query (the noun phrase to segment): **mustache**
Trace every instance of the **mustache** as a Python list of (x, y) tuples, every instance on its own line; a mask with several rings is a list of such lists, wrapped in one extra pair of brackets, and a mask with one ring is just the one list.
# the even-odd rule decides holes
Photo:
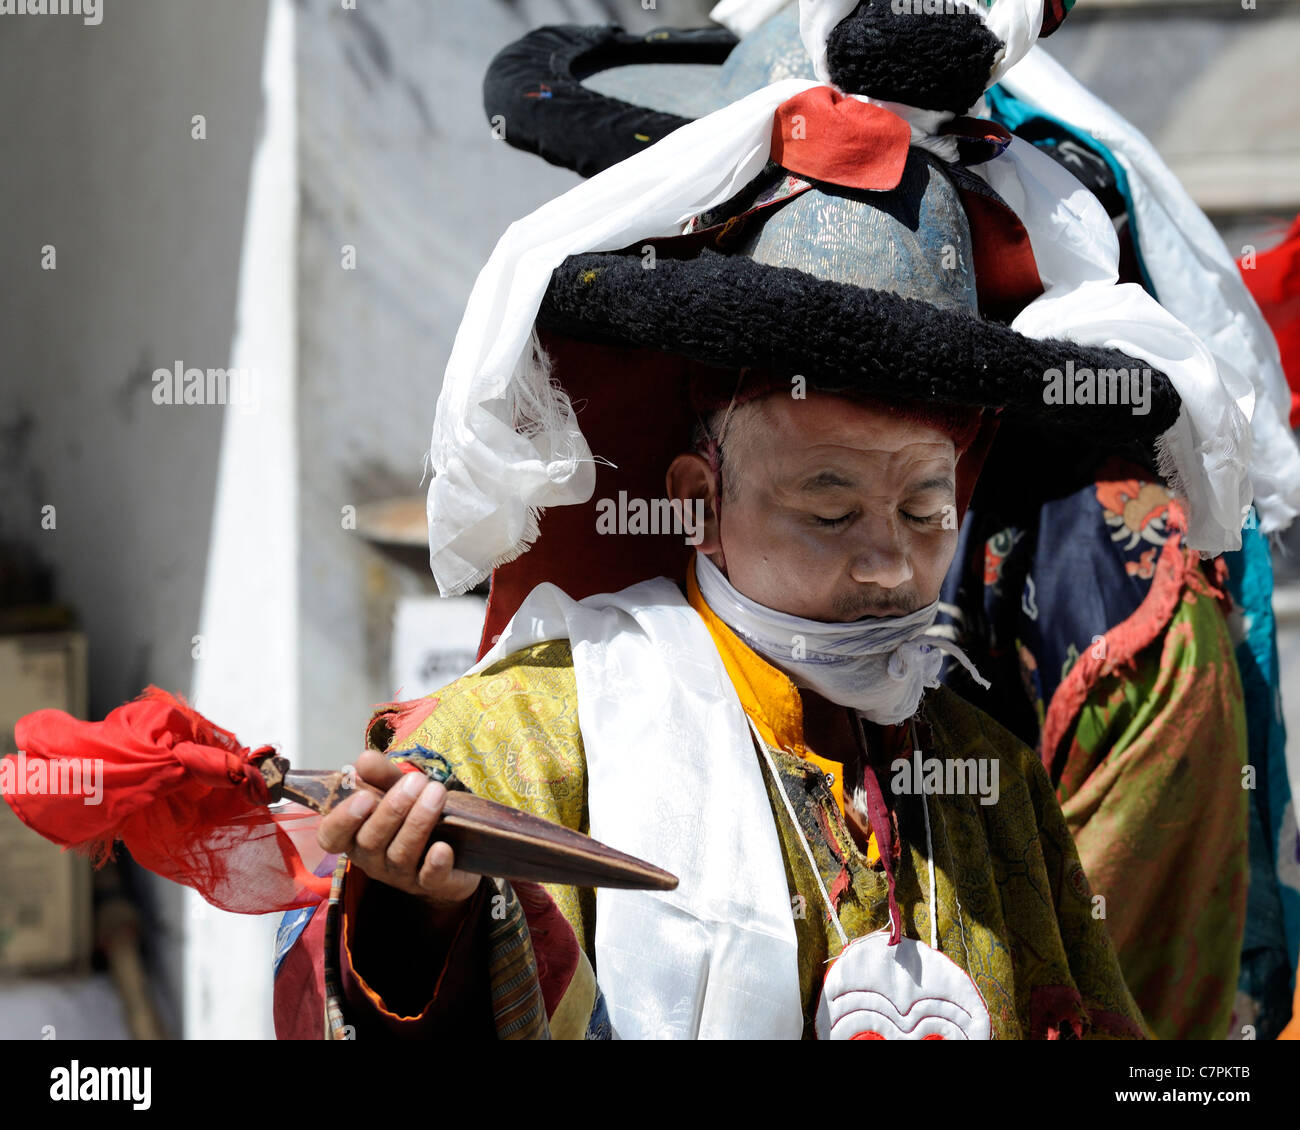
[(884, 590), (878, 591), (866, 590), (836, 597), (832, 606), (838, 619), (847, 622), (866, 617), (893, 617), (906, 615), (919, 609), (922, 605), (919, 594), (913, 589), (905, 592)]

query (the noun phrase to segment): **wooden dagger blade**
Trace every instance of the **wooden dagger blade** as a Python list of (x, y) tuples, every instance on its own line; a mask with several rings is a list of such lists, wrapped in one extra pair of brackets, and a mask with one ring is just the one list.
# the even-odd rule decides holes
[[(445, 841), (453, 848), (456, 869), (505, 879), (593, 887), (659, 890), (675, 890), (679, 879), (662, 869), (553, 822), (458, 789), (450, 789), (442, 816), (428, 842)], [(281, 757), (266, 757), (258, 761), (273, 801), (289, 798), (324, 815), (362, 788), (382, 797), (383, 792), (358, 779), (353, 789), (341, 771), (295, 770)]]

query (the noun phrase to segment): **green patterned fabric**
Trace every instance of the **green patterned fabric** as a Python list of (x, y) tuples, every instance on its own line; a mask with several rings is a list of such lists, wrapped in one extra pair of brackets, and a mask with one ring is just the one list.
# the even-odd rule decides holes
[(1228, 632), (1212, 597), (1188, 588), (1158, 642), (1138, 654), (1133, 669), (1107, 675), (1090, 693), (1079, 715), (1060, 783), (1061, 804), (1096, 891), (1106, 896), (1106, 917), (1129, 985), (1161, 1039), (1223, 1039), (1228, 1033), (1240, 965), (1248, 880), (1245, 712), (1241, 684)]
[[(946, 688), (928, 693), (922, 709), (937, 746), (926, 756), (999, 757), (999, 800), (985, 807), (976, 795), (928, 797), (935, 857), (939, 949), (969, 973), (989, 1009), (995, 1039), (1068, 1037), (1067, 1021), (1092, 1037), (1133, 1037), (1145, 1033), (1140, 1013), (1125, 985), (1114, 952), (1055, 797), (1037, 756), (1002, 728)], [(832, 891), (846, 868), (849, 882), (837, 905), (841, 923), (851, 938), (888, 924), (887, 890), (882, 866), (870, 867), (852, 839), (819, 772), (795, 756), (773, 749), (774, 758), (816, 858), (825, 887)], [(823, 909), (812, 872), (771, 780), (767, 783), (783, 847), (796, 924), (807, 1037), (811, 1037), (824, 963), (840, 951), (838, 936)], [(921, 797), (897, 797), (894, 804), (905, 855), (896, 873), (904, 934), (928, 942), (930, 934), (926, 840)]]
[[(929, 692), (922, 708), (937, 747), (926, 756), (998, 758), (1000, 795), (996, 804), (982, 805), (978, 795), (928, 797), (934, 844), (940, 950), (969, 973), (989, 1007), (994, 1038), (1142, 1037), (1146, 1027), (1127, 988), (1055, 795), (1035, 753), (949, 690)], [(474, 675), (465, 676), (430, 697), (432, 709), (386, 750), (390, 756), (421, 748), (440, 752), (470, 791), (587, 832), (585, 766), (572, 661), (567, 640), (533, 645)], [(888, 924), (886, 880), (881, 865), (871, 866), (850, 836), (821, 771), (791, 754), (773, 748), (773, 758), (850, 938)], [(781, 841), (798, 943), (806, 1038), (812, 1036), (824, 964), (839, 951), (839, 942), (795, 830), (765, 767), (764, 773)], [(921, 798), (902, 796), (892, 800), (904, 850), (896, 871), (904, 933), (927, 942), (930, 936), (925, 832)], [(599, 975), (594, 952), (595, 892), (549, 884), (549, 891)]]

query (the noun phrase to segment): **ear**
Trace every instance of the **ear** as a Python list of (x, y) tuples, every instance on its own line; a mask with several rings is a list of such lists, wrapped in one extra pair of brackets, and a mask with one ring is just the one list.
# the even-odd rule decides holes
[(680, 454), (674, 458), (668, 469), (665, 482), (667, 495), (670, 500), (677, 500), (691, 512), (697, 502), (703, 503), (703, 521), (696, 550), (710, 556), (722, 568), (717, 498), (718, 477), (703, 457), (697, 454)]

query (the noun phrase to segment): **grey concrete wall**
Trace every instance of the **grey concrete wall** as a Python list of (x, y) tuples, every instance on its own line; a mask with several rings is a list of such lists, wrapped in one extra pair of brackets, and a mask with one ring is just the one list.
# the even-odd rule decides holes
[[(64, 16), (0, 17), (0, 151), (6, 155), (0, 185), (0, 276), (5, 284), (1, 309), (0, 540), (33, 554), (51, 570), (56, 596), (74, 606), (89, 634), (90, 715), (98, 717), (151, 682), (188, 693), (206, 561), (223, 407), (154, 405), (152, 371), (175, 363), (224, 368), (230, 347), (249, 165), (258, 126), (265, 0), (134, 0), (106, 5), (98, 27)], [(174, 1003), (179, 983), (177, 888), (158, 882), (162, 929), (157, 938), (167, 998)], [(191, 118), (206, 114), (207, 141), (191, 138)], [(55, 246), (57, 270), (42, 270), (42, 246)], [(55, 506), (55, 529), (41, 529), (41, 507)]]
[(1295, 66), (1300, 50), (1300, 5), (1263, 3), (1250, 10), (1234, 3), (1127, 12), (1078, 4), (1065, 24), (1043, 46), (1093, 92), (1116, 108), (1149, 138), (1198, 203), (1210, 213), (1273, 209), (1290, 216), (1300, 207), (1300, 121)]
[[(434, 590), (426, 562), (418, 552), (400, 562), (344, 526), (344, 509), (400, 494), (419, 493), (441, 377), (472, 282), (507, 225), (579, 180), (493, 138), (482, 108), (480, 85), (489, 60), (505, 44), (544, 23), (619, 22), (631, 29), (704, 24), (709, 4), (701, 0), (660, 0), (649, 10), (638, 1), (506, 0), (369, 0), (347, 11), (335, 0), (303, 0), (298, 9), (301, 211), (300, 284), (301, 572), (304, 763), (336, 766), (356, 753), (370, 706), (397, 693), (389, 684), (391, 616), (400, 595)], [(355, 247), (355, 270), (343, 269), (343, 246)]]
[[(213, 486), (223, 418), (222, 407), (154, 405), (152, 371), (175, 364), (224, 367), (230, 346), (247, 177), (260, 104), (258, 80), (265, 0), (134, 0), (106, 7), (102, 25), (89, 27), (70, 17), (5, 17), (0, 24), (0, 148), (6, 154), (0, 239), (2, 374), (4, 394), (0, 537), (29, 547), (53, 567), (58, 594), (76, 606), (91, 637), (90, 709), (100, 714), (154, 679), (185, 690), (204, 574)], [(208, 140), (191, 139), (191, 116), (207, 115)], [(42, 530), (40, 506), (56, 505), (57, 529)], [(57, 270), (42, 270), (41, 247), (56, 247)]]

